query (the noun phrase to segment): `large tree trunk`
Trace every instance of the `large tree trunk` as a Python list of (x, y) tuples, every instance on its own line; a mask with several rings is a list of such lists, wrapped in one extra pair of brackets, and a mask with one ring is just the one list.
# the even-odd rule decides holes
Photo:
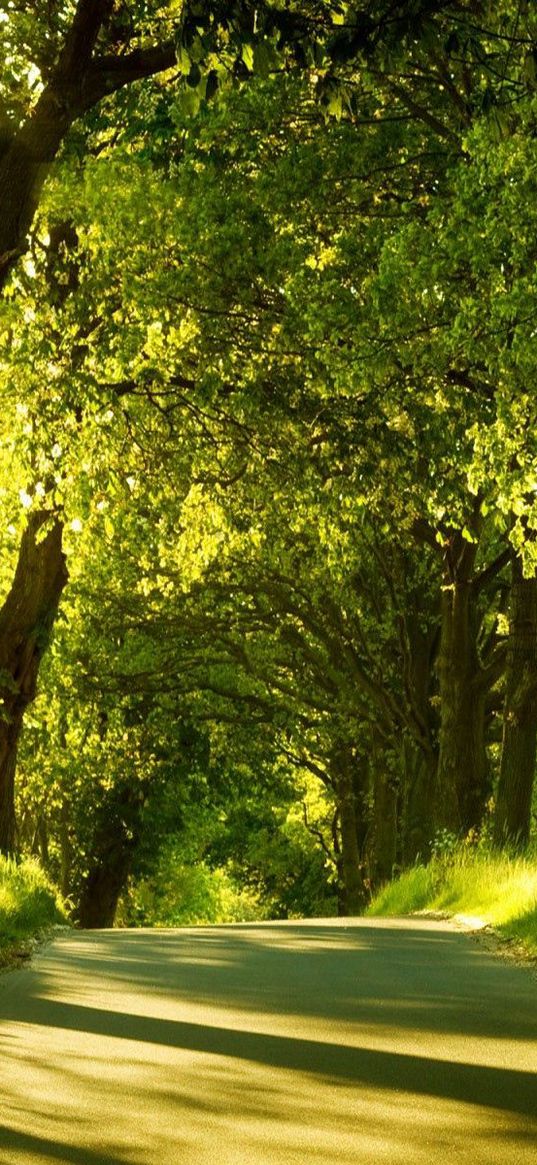
[(380, 767), (376, 774), (374, 786), (374, 803), (373, 842), (371, 858), (371, 876), (372, 888), (376, 889), (392, 878), (396, 860), (397, 846), (397, 816), (399, 783), (395, 775), (386, 767)]
[(367, 864), (370, 892), (392, 878), (397, 852), (399, 791), (400, 787), (400, 774), (393, 751), (389, 749), (373, 724), (369, 736), (369, 767), (368, 780), (362, 784), (360, 803), (362, 807), (363, 826), (359, 844), (362, 853), (367, 855)]
[(114, 925), (119, 899), (127, 883), (130, 870), (130, 857), (117, 853), (113, 857), (110, 853), (103, 860), (103, 864), (93, 866), (88, 875), (82, 892), (77, 912), (77, 921), (79, 926), (85, 929), (110, 928)]
[(471, 577), (474, 555), (472, 546), (465, 554), (466, 568), (444, 585), (441, 602), (441, 633), (438, 670), (440, 707), (439, 756), (437, 773), (435, 815), (437, 828), (445, 828), (456, 834), (467, 832), (481, 823), (487, 792), (487, 762), (485, 744), (485, 689), (480, 672), (476, 641), (475, 599)]
[(62, 894), (65, 898), (69, 897), (71, 892), (71, 882), (72, 854), (73, 848), (70, 833), (70, 807), (64, 792), (61, 804), (59, 826), (60, 864), (60, 887)]
[(401, 826), (398, 859), (404, 869), (419, 861), (423, 862), (429, 857), (434, 830), (435, 799), (437, 767), (437, 759), (433, 751), (428, 756), (411, 741), (405, 741), (402, 751), (403, 784), (400, 810)]
[(82, 928), (107, 928), (113, 926), (120, 896), (126, 887), (134, 855), (139, 839), (144, 799), (144, 793), (139, 784), (128, 782), (110, 788), (100, 808), (90, 856), (90, 868), (82, 886), (76, 911), (76, 920)]
[[(415, 592), (413, 608), (404, 619), (403, 656), (403, 678), (410, 732), (402, 737), (400, 761), (402, 776), (399, 807), (400, 833), (398, 857), (404, 868), (419, 859), (424, 862), (429, 855), (434, 829), (434, 799), (438, 757), (437, 741), (438, 719), (435, 707), (434, 669), (439, 637), (438, 611), (428, 610), (430, 602), (428, 590), (424, 588)], [(429, 617), (424, 627), (424, 613)]]
[[(9, 854), (15, 850), (16, 833), (14, 799), (17, 750), (25, 710), (35, 695), (39, 667), (68, 577), (62, 546), (62, 526), (58, 518), (45, 511), (37, 511), (30, 515), (21, 543), (18, 561), (11, 589), (0, 612), (0, 692), (1, 708), (0, 731), (0, 851)], [(51, 525), (43, 534), (46, 522)]]
[(508, 646), (501, 760), (494, 826), (494, 840), (497, 845), (525, 846), (529, 840), (537, 742), (537, 577), (524, 578), (520, 557), (514, 556), (512, 567), (510, 627)]
[(341, 840), (339, 826), (339, 810), (336, 806), (336, 810), (331, 823), (332, 843), (337, 876), (336, 891), (338, 917), (347, 917), (347, 912), (344, 884), (344, 873), (341, 848)]
[(332, 770), (334, 786), (339, 814), (341, 846), (341, 871), (344, 884), (343, 889), (346, 914), (350, 916), (362, 914), (366, 901), (366, 893), (363, 874), (363, 860), (358, 840), (361, 824), (358, 818), (354, 782), (354, 761), (351, 748), (346, 745), (337, 745), (332, 753), (330, 766)]

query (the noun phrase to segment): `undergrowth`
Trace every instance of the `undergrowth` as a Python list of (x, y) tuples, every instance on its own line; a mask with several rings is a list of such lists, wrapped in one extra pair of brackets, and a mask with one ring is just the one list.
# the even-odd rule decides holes
[(368, 913), (374, 915), (403, 915), (426, 910), (477, 917), (488, 923), (505, 936), (519, 940), (533, 955), (537, 955), (537, 855), (523, 857), (477, 851), (468, 845), (461, 844), (450, 852), (434, 856), (428, 865), (416, 865), (382, 888), (372, 901)]
[(0, 966), (10, 964), (14, 952), (24, 951), (27, 941), (40, 934), (53, 924), (67, 922), (66, 909), (59, 894), (36, 861), (29, 859), (19, 862), (0, 856)]

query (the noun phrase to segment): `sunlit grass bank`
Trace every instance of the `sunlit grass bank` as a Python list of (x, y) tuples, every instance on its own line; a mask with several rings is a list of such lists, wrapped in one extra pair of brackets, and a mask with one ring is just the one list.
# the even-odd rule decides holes
[(0, 967), (10, 963), (13, 950), (22, 948), (27, 941), (55, 923), (67, 923), (66, 913), (59, 894), (36, 862), (29, 860), (18, 863), (0, 856)]
[(436, 857), (426, 866), (417, 865), (383, 888), (371, 903), (368, 913), (375, 915), (401, 915), (427, 910), (478, 917), (491, 924), (503, 935), (520, 940), (532, 954), (537, 955), (537, 859), (535, 855), (526, 858), (478, 853), (462, 845), (451, 854)]

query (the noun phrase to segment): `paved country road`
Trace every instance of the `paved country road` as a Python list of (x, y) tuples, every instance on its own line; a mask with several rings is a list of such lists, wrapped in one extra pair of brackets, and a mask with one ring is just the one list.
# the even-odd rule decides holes
[(537, 1158), (537, 982), (526, 968), (506, 964), (446, 922), (366, 919), (295, 922), (164, 931), (107, 931), (66, 934), (52, 942), (27, 969), (0, 976), (0, 1162), (12, 1165), (214, 1165), (437, 1165), (534, 1165)]

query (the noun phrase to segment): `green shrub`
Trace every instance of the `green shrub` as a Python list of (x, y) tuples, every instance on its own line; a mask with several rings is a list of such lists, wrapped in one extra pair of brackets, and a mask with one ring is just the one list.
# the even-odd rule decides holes
[(120, 921), (127, 925), (161, 926), (170, 927), (262, 920), (264, 914), (255, 892), (238, 887), (226, 869), (211, 869), (203, 862), (190, 866), (175, 860), (173, 850), (164, 855), (153, 877), (139, 881), (132, 886), (127, 899), (122, 904)]
[(18, 940), (23, 940), (37, 934), (52, 924), (66, 922), (66, 910), (58, 891), (49, 880), (37, 862), (30, 858), (20, 862), (0, 856), (0, 946), (5, 946)]

